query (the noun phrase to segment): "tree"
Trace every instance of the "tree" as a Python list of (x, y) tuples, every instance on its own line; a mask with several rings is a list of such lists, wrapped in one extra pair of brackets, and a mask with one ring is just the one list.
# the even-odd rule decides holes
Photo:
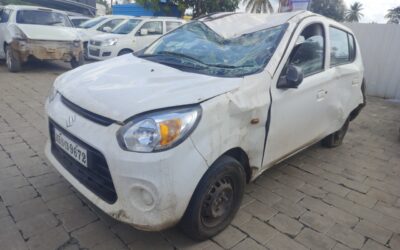
[(255, 13), (273, 13), (274, 11), (273, 7), (270, 1), (268, 0), (242, 0), (243, 4), (245, 4), (247, 13), (248, 12)]
[(333, 19), (337, 21), (344, 21), (345, 11), (346, 8), (343, 2), (343, 0), (333, 0), (335, 1), (329, 0), (313, 0), (311, 4), (311, 11)]
[(386, 15), (385, 16), (386, 19), (390, 19), (388, 21), (388, 23), (396, 24), (400, 24), (400, 6), (397, 7), (392, 9), (390, 9), (388, 10), (388, 14)]
[(199, 17), (199, 16), (216, 12), (225, 12), (234, 11), (238, 8), (239, 0), (170, 0), (165, 4), (160, 4), (160, 0), (136, 0), (136, 3), (140, 4), (146, 8), (158, 11), (162, 10), (168, 14), (171, 6), (172, 5), (176, 5), (183, 12), (188, 8), (193, 8), (193, 18)]
[(362, 3), (356, 2), (351, 5), (350, 4), (350, 9), (346, 10), (345, 15), (345, 20), (349, 22), (359, 22), (362, 17), (364, 16), (361, 12), (363, 9)]

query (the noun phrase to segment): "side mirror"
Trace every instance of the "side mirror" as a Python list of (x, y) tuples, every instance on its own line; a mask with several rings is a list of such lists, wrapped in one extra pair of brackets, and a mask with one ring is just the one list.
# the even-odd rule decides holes
[(141, 36), (145, 36), (148, 35), (148, 30), (143, 28), (143, 29), (140, 30), (140, 34)]
[(304, 75), (302, 70), (300, 67), (292, 65), (289, 65), (286, 72), (286, 75), (280, 78), (278, 83), (277, 87), (283, 89), (293, 88), (297, 88), (302, 82), (304, 78)]
[(110, 33), (112, 30), (112, 28), (107, 26), (108, 27), (104, 27), (103, 30), (105, 32)]

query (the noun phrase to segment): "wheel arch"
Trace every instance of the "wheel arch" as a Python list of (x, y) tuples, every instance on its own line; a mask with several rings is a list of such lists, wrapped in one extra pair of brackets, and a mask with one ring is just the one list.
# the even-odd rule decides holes
[(118, 55), (122, 54), (120, 53), (124, 51), (129, 51), (129, 53), (133, 53), (134, 51), (134, 50), (127, 48), (123, 48), (125, 49), (121, 49), (118, 53)]
[[(243, 149), (239, 147), (235, 147), (235, 148), (230, 149), (221, 155), (222, 156), (229, 156), (240, 162), (243, 167), (246, 174), (246, 182), (249, 183), (251, 179), (252, 175), (249, 158), (247, 154)], [(217, 161), (219, 158), (216, 160)]]

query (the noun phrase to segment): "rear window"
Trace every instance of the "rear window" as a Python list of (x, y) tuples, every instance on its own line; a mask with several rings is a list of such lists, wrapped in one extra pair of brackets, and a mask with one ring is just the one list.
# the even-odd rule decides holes
[(330, 65), (335, 66), (352, 62), (354, 61), (356, 54), (355, 44), (354, 37), (349, 33), (339, 29), (330, 26), (331, 53), (331, 61)]
[(16, 22), (20, 24), (42, 25), (51, 26), (57, 26), (72, 27), (72, 25), (68, 17), (65, 15), (61, 13), (44, 10), (21, 10), (17, 12)]

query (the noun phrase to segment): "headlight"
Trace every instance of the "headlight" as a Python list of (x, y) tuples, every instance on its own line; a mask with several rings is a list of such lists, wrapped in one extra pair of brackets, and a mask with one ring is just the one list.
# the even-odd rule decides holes
[(117, 38), (110, 38), (112, 39), (108, 39), (103, 42), (102, 43), (103, 46), (112, 46), (117, 45), (115, 44), (119, 41), (118, 40)]
[(165, 150), (176, 146), (186, 139), (195, 128), (201, 116), (201, 110), (200, 106), (178, 108), (144, 114), (133, 119), (120, 129), (117, 134), (118, 141), (120, 145), (124, 150), (136, 152), (155, 152)]
[(48, 102), (50, 103), (54, 100), (58, 93), (57, 89), (53, 86), (55, 85), (53, 85), (50, 90), (48, 96)]
[(26, 35), (17, 25), (13, 24), (12, 23), (9, 27), (9, 30), (11, 34), (11, 37), (15, 39), (22, 40), (27, 40), (27, 36)]
[(77, 48), (79, 48), (81, 46), (81, 42), (79, 40), (75, 40), (74, 42), (73, 40), (73, 46)]

